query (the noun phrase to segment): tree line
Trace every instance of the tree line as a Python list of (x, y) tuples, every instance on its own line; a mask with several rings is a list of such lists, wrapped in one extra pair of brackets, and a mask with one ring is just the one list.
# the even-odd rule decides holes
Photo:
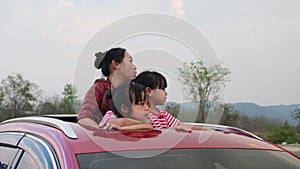
[[(220, 120), (218, 124), (223, 125), (231, 126), (240, 128), (253, 133), (264, 139), (268, 140), (276, 144), (280, 144), (286, 141), (289, 145), (300, 141), (300, 119), (299, 117), (300, 109), (298, 108), (291, 112), (291, 116), (298, 120), (299, 124), (295, 126), (290, 125), (287, 121), (282, 121), (281, 119), (269, 118), (261, 116), (254, 117), (250, 117), (243, 113), (236, 110), (229, 104), (225, 104), (220, 106), (222, 110), (222, 114)], [(183, 105), (173, 102), (166, 105), (165, 109), (171, 114), (176, 117), (180, 117), (178, 115), (182, 109), (179, 107)], [(197, 119), (191, 122), (206, 122), (204, 121), (197, 121)], [(180, 120), (185, 120), (184, 118)]]
[[(180, 67), (178, 68), (179, 74), (179, 80), (187, 89), (193, 102), (198, 103), (198, 110), (195, 122), (205, 122), (211, 112), (209, 111), (214, 105), (218, 105), (222, 113), (221, 117), (217, 116), (215, 117), (220, 118), (219, 124), (227, 125), (237, 127), (257, 134), (263, 138), (277, 144), (284, 142), (291, 143), (295, 143), (299, 141), (299, 137), (297, 137), (297, 133), (300, 133), (300, 109), (298, 108), (289, 114), (299, 122), (298, 126), (291, 126), (287, 121), (283, 122), (278, 119), (272, 119), (264, 117), (248, 117), (247, 115), (243, 115), (235, 110), (228, 104), (220, 104), (218, 93), (222, 86), (226, 86), (226, 83), (230, 81), (228, 77), (231, 73), (228, 68), (222, 66), (222, 64), (208, 64), (202, 61), (197, 61), (195, 62), (189, 62), (185, 63)], [(166, 107), (167, 111), (177, 116), (181, 106), (174, 103)]]
[(76, 109), (80, 106), (80, 102), (77, 99), (76, 93), (77, 91), (75, 87), (70, 84), (66, 84), (62, 92), (62, 97), (58, 95), (50, 96), (43, 96), (43, 90), (39, 89), (38, 85), (30, 81), (25, 79), (22, 75), (18, 73), (9, 75), (1, 81), (0, 88), (0, 122), (7, 119), (25, 116), (32, 115), (55, 114), (72, 114), (76, 113)]
[[(62, 98), (58, 95), (44, 97), (41, 91), (36, 84), (24, 79), (21, 74), (10, 75), (1, 81), (0, 88), (0, 121), (8, 119), (22, 116), (42, 114), (75, 114), (77, 109), (79, 111), (80, 103), (77, 99), (76, 93), (77, 91), (75, 87), (70, 84), (66, 84), (62, 92), (63, 97)], [(178, 74), (178, 79), (185, 87), (189, 94), (188, 96), (190, 100), (199, 104), (196, 118), (196, 122), (204, 122), (210, 113), (208, 110), (216, 104), (220, 100), (218, 93), (222, 86), (226, 87), (226, 83), (230, 81), (229, 78), (230, 72), (228, 68), (223, 67), (221, 63), (215, 64), (208, 64), (202, 61), (196, 61), (183, 63), (182, 66), (177, 68)], [(284, 140), (290, 142), (297, 141), (296, 133), (300, 133), (300, 125), (294, 127), (289, 125), (287, 122), (283, 122), (277, 119), (271, 119), (263, 117), (249, 117), (245, 115), (242, 115), (227, 104), (221, 105), (222, 116), (220, 118), (220, 124), (228, 125), (238, 127), (255, 133), (256, 132), (262, 135), (262, 137), (274, 142), (274, 143), (278, 143)], [(174, 103), (171, 105), (166, 106), (167, 111), (177, 117), (180, 105)], [(297, 108), (295, 111), (291, 112), (291, 116), (300, 121), (300, 109)]]
[[(14, 75), (10, 75), (1, 81), (0, 90), (0, 119), (1, 121), (6, 119), (29, 115), (40, 114), (77, 113), (76, 112), (81, 103), (77, 100), (76, 92), (76, 88), (70, 84), (66, 84), (62, 93), (64, 98), (60, 98), (58, 95), (49, 97), (42, 97), (42, 92), (35, 83), (25, 80), (21, 74), (16, 74)], [(220, 64), (207, 64), (202, 61), (197, 61), (193, 62), (187, 62), (182, 64), (182, 66), (177, 69), (179, 73), (178, 80), (188, 88), (186, 88), (190, 93), (191, 99), (196, 102), (199, 102), (199, 111), (197, 117), (197, 121), (203, 121), (207, 114), (206, 109), (211, 106), (209, 101), (215, 101), (219, 99), (217, 94), (220, 89), (221, 85), (225, 86), (225, 83), (229, 81), (228, 75), (230, 74), (229, 69), (224, 67)]]

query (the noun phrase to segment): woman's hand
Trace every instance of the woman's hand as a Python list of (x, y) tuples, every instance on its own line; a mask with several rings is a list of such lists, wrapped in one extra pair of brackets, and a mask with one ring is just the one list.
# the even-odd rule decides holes
[(107, 122), (105, 126), (102, 128), (105, 130), (110, 130), (114, 129), (121, 130), (122, 128), (123, 127), (115, 123)]

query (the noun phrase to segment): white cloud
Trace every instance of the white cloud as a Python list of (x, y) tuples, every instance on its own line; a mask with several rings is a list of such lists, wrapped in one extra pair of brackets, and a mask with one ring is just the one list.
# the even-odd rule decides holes
[(57, 1), (61, 6), (68, 7), (75, 7), (76, 6), (75, 3), (71, 2), (67, 0), (57, 0)]
[(173, 9), (176, 13), (176, 14), (180, 16), (184, 16), (184, 11), (182, 10), (183, 2), (182, 0), (172, 0), (171, 3)]

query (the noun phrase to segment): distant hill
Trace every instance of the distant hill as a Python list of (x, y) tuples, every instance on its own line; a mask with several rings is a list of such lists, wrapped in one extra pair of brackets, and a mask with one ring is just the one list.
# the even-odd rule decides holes
[[(250, 117), (258, 117), (262, 116), (268, 118), (272, 118), (279, 119), (283, 121), (288, 121), (289, 124), (294, 125), (294, 126), (298, 124), (298, 121), (294, 120), (291, 116), (290, 118), (290, 112), (294, 111), (297, 107), (300, 108), (300, 104), (288, 105), (282, 105), (262, 106), (258, 105), (254, 103), (232, 103), (231, 105), (235, 111), (236, 109), (240, 114), (244, 114)], [(191, 102), (186, 102), (181, 104), (181, 112), (184, 112), (178, 118), (182, 119), (183, 121), (187, 121), (195, 119), (197, 113), (198, 107), (197, 103)], [(167, 105), (176, 104), (175, 102), (168, 102)]]
[(230, 105), (233, 106), (233, 109), (238, 111), (242, 114), (248, 115), (250, 117), (263, 116), (269, 118), (274, 118), (279, 119), (283, 121), (287, 121), (292, 125), (296, 125), (299, 123), (291, 117), (290, 116), (290, 112), (294, 111), (297, 107), (300, 108), (300, 104), (288, 105), (278, 105), (266, 106), (262, 106), (252, 103), (234, 103)]

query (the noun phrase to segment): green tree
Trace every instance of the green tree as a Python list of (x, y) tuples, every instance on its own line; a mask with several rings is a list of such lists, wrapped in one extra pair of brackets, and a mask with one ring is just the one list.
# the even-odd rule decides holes
[(51, 97), (47, 97), (43, 100), (40, 100), (39, 102), (38, 111), (37, 109), (38, 114), (59, 114), (60, 112), (60, 104), (61, 98), (58, 96), (53, 96)]
[(79, 106), (79, 102), (76, 100), (77, 98), (76, 94), (77, 90), (76, 88), (71, 85), (73, 84), (66, 84), (62, 93), (64, 97), (63, 98), (60, 104), (60, 106), (62, 109), (62, 113), (69, 113), (71, 114), (76, 113), (76, 107)]
[(211, 102), (215, 102), (219, 99), (217, 94), (221, 87), (221, 85), (225, 86), (225, 83), (229, 81), (228, 75), (230, 74), (229, 69), (224, 67), (220, 64), (208, 65), (202, 61), (198, 61), (194, 62), (187, 62), (182, 65), (182, 67), (178, 68), (179, 74), (179, 80), (182, 84), (186, 86), (189, 91), (192, 101), (199, 103), (198, 113), (197, 117), (196, 122), (204, 122), (205, 116), (209, 107)]
[(283, 125), (276, 129), (271, 130), (267, 135), (267, 139), (272, 142), (276, 144), (281, 144), (283, 142), (287, 142), (289, 144), (296, 143), (297, 141), (296, 133), (288, 123), (289, 122), (285, 122)]
[(175, 117), (179, 118), (176, 116), (178, 116), (180, 109), (180, 105), (174, 102), (168, 102), (165, 108), (166, 111)]
[(290, 116), (296, 120), (298, 120), (300, 123), (300, 109), (297, 107), (294, 111), (290, 112)]
[(0, 85), (0, 105), (1, 107), (4, 99), (4, 93), (2, 87)]
[(16, 117), (23, 116), (27, 110), (32, 112), (34, 111), (34, 107), (40, 94), (40, 90), (39, 90), (37, 85), (33, 83), (28, 80), (25, 80), (21, 74), (18, 74), (14, 75), (10, 75), (5, 79), (1, 81), (2, 93), (2, 103), (4, 107), (6, 112), (8, 113), (10, 117)]
[(247, 130), (248, 129), (251, 122), (249, 117), (248, 116), (243, 114), (237, 110), (235, 110), (232, 108), (234, 107), (229, 104), (225, 104), (221, 106), (225, 107), (223, 109), (223, 113), (220, 120), (220, 124), (237, 127), (240, 128)]
[(4, 97), (4, 93), (2, 88), (0, 85), (0, 113), (2, 113), (3, 105)]
[(235, 112), (234, 111), (232, 106), (228, 104), (223, 105), (224, 109), (222, 110), (224, 110), (222, 116), (220, 120), (220, 124), (226, 125), (233, 126), (237, 127), (236, 124), (237, 119), (238, 121), (239, 115), (239, 114)]
[(5, 120), (7, 115), (6, 114), (5, 109), (3, 104), (4, 98), (4, 93), (1, 86), (0, 87), (0, 122), (3, 120)]

